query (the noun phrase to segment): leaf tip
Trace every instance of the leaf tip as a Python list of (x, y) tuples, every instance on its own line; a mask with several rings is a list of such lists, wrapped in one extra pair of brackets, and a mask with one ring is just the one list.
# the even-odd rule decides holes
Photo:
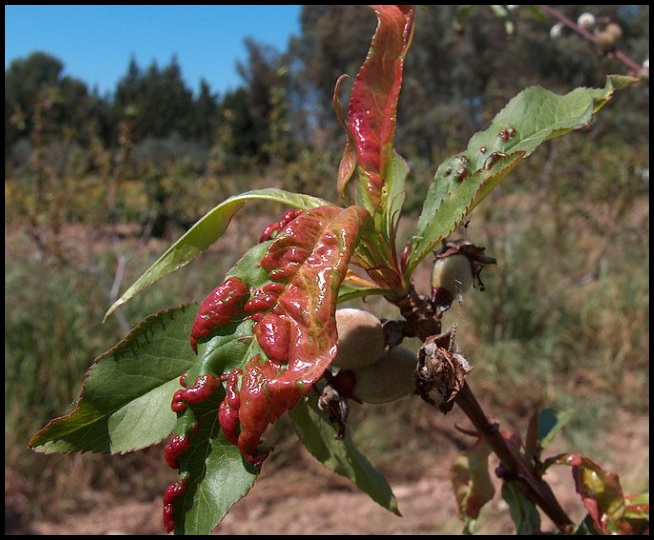
[(394, 495), (392, 495), (392, 499), (390, 505), (389, 504), (389, 509), (391, 512), (399, 517), (403, 517), (403, 515), (400, 510), (399, 507), (397, 500)]
[(121, 306), (126, 302), (121, 298), (112, 304), (106, 312), (103, 318), (102, 323), (104, 324), (117, 308)]

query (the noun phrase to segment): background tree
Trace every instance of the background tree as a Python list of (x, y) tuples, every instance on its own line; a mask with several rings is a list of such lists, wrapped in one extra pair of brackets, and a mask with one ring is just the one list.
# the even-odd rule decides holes
[(100, 97), (89, 92), (86, 83), (73, 77), (63, 75), (64, 65), (60, 60), (44, 52), (34, 52), (25, 59), (13, 60), (5, 74), (5, 151), (6, 155), (13, 144), (32, 133), (35, 127), (35, 112), (39, 101), (48, 100), (48, 127), (47, 140), (54, 140), (62, 138), (82, 143), (87, 137), (86, 129), (89, 121), (97, 121), (101, 125), (105, 125), (105, 105)]
[[(364, 16), (364, 6), (307, 5), (302, 7), (300, 35), (293, 36), (286, 51), (278, 51), (249, 37), (245, 42), (247, 58), (236, 65), (243, 84), (220, 97), (202, 80), (196, 96), (188, 86), (175, 56), (164, 68), (154, 63), (144, 69), (131, 57), (125, 74), (118, 82), (112, 95), (104, 99), (89, 90), (84, 82), (63, 75), (64, 62), (41, 51), (14, 61), (6, 71), (5, 114), (5, 151), (32, 130), (35, 98), (48, 87), (54, 101), (49, 113), (51, 131), (85, 144), (85, 121), (92, 117), (105, 144), (116, 146), (119, 123), (127, 117), (131, 119), (135, 144), (148, 138), (163, 139), (175, 133), (182, 139), (220, 146), (221, 161), (243, 164), (268, 163), (272, 157), (290, 160), (302, 149), (317, 148), (339, 154), (343, 135), (330, 105), (334, 84), (342, 73), (353, 75), (367, 48), (366, 38), (374, 29), (374, 22)], [(420, 8), (412, 53), (407, 60), (407, 76), (398, 107), (411, 121), (399, 127), (404, 153), (414, 161), (429, 163), (442, 157), (488, 123), (490, 115), (520, 89), (537, 83), (560, 92), (574, 86), (600, 85), (604, 72), (619, 68), (616, 61), (569, 30), (555, 40), (547, 38), (553, 21), (522, 5), (510, 12), (514, 31), (507, 34), (504, 22), (487, 7), (425, 6)], [(637, 58), (647, 57), (649, 44), (649, 5), (560, 6), (573, 21), (584, 11), (595, 13), (598, 18), (617, 22), (624, 31), (619, 46)], [(642, 126), (648, 118), (636, 112), (649, 105), (647, 91), (636, 93), (628, 102), (619, 98), (608, 114), (604, 130), (630, 140), (636, 130), (626, 130), (626, 117)], [(346, 101), (351, 81), (344, 83), (341, 98)]]
[(176, 131), (181, 137), (190, 138), (194, 131), (193, 96), (183, 79), (182, 71), (177, 60), (174, 56), (168, 65), (161, 70), (154, 61), (143, 74), (133, 59), (130, 63), (127, 74), (118, 84), (113, 107), (120, 115), (129, 111), (134, 117), (134, 133), (135, 141), (141, 141), (147, 137), (164, 138)]
[(285, 93), (286, 73), (281, 54), (274, 48), (257, 42), (250, 38), (246, 38), (247, 61), (237, 63), (237, 70), (244, 82), (244, 86), (246, 90), (247, 108), (254, 135), (253, 142), (256, 153), (260, 154), (264, 162), (270, 162), (273, 158), (288, 157), (288, 152), (283, 141), (289, 136), (283, 126), (286, 119)]
[(212, 90), (208, 82), (204, 78), (200, 82), (200, 89), (199, 94), (194, 104), (194, 117), (192, 127), (192, 134), (194, 138), (206, 144), (210, 144), (213, 140), (215, 136), (215, 130), (217, 126), (218, 96)]

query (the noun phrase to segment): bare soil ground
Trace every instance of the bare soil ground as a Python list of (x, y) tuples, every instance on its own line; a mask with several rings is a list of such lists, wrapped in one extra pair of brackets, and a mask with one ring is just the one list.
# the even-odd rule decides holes
[[(412, 479), (389, 478), (403, 515), (399, 517), (383, 509), (345, 480), (331, 473), (307, 456), (302, 456), (297, 466), (279, 470), (264, 467), (261, 476), (249, 494), (236, 505), (214, 532), (225, 535), (248, 534), (370, 534), (460, 534), (462, 529), (449, 479), (449, 469), (455, 458), (457, 450), (451, 439), (456, 420), (456, 412), (443, 418), (443, 440), (436, 440), (432, 466), (424, 467), (423, 475)], [(5, 529), (8, 534), (62, 535), (67, 534), (163, 534), (161, 522), (161, 499), (147, 500), (113, 500), (110, 496), (97, 493), (89, 494), (89, 504), (85, 504), (85, 510), (65, 513), (60, 521), (22, 521), (20, 514), (21, 501), (16, 499), (16, 479), (6, 470), (5, 481)], [(608, 432), (598, 452), (610, 457), (600, 463), (607, 469), (620, 475), (625, 493), (647, 489), (649, 470), (649, 417), (620, 413), (612, 430)], [(570, 471), (564, 467), (552, 468), (546, 476), (563, 506), (575, 520), (581, 518), (584, 513), (574, 491)], [(506, 504), (499, 498), (499, 488), (494, 499), (483, 512), (478, 524), (478, 532), (485, 534), (511, 534), (513, 530)], [(548, 454), (570, 450), (562, 439)], [(543, 519), (544, 530), (553, 530), (549, 520)]]

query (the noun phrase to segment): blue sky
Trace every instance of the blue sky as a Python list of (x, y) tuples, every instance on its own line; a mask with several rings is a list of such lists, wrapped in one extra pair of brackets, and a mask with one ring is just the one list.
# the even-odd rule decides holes
[(261, 43), (272, 45), (281, 51), (286, 48), (290, 35), (299, 35), (299, 18), (301, 6), (220, 6), (60, 6), (52, 5), (30, 6), (5, 5), (5, 69), (15, 58), (25, 58), (32, 52), (39, 50), (50, 54), (62, 61), (65, 67), (64, 74), (83, 80), (92, 88), (97, 87), (101, 94), (113, 91), (117, 82), (126, 72), (130, 58), (134, 55), (139, 66), (146, 69), (154, 60), (163, 67), (176, 55), (187, 83), (193, 91), (197, 92), (201, 78), (206, 78), (214, 92), (222, 93), (241, 84), (235, 68), (237, 60), (246, 60), (243, 39), (249, 36)]

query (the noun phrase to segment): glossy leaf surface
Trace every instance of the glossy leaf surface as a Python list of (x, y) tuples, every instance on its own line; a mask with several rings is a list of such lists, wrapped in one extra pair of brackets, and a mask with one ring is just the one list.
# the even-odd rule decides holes
[(371, 213), (378, 229), (384, 232), (386, 241), (391, 242), (394, 238), (393, 221), (399, 217), (397, 210), (402, 205), (405, 175), (390, 170), (394, 165), (393, 143), (395, 131), (397, 106), (403, 79), (404, 58), (412, 40), (414, 29), (415, 6), (383, 5), (372, 5), (378, 17), (378, 25), (367, 57), (357, 74), (351, 93), (347, 122), (348, 140), (339, 172), (338, 185), (339, 193), (348, 200), (346, 196), (347, 184), (353, 174), (355, 160), (359, 175), (355, 203), (363, 206)]

